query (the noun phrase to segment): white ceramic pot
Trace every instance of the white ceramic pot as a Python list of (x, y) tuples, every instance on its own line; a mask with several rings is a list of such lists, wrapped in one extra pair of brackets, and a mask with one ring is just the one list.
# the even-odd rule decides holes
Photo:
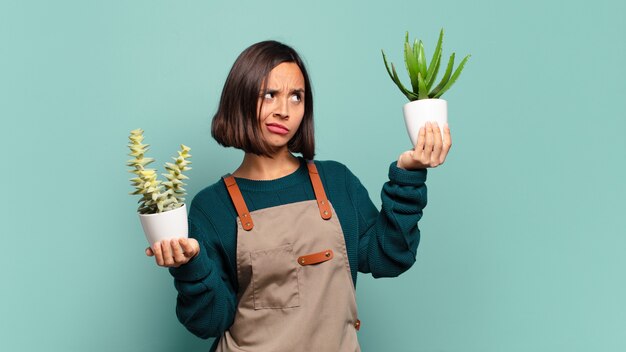
[(166, 239), (188, 237), (188, 229), (186, 205), (184, 204), (176, 209), (160, 213), (150, 214), (138, 214), (145, 234), (148, 241), (151, 247), (156, 242)]
[(413, 146), (417, 144), (419, 129), (428, 121), (433, 121), (437, 122), (441, 130), (442, 137), (443, 139), (443, 125), (448, 122), (447, 115), (447, 101), (442, 99), (422, 99), (407, 103), (403, 106), (403, 110), (406, 128)]

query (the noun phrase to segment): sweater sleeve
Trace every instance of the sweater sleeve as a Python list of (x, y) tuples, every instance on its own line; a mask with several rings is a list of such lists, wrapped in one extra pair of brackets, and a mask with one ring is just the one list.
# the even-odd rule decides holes
[(347, 169), (347, 182), (358, 216), (359, 245), (358, 250), (358, 271), (365, 273), (371, 273), (375, 278), (382, 277), (395, 277), (409, 269), (415, 261), (416, 253), (420, 237), (418, 222), (422, 216), (422, 211), (427, 203), (427, 191), (425, 183), (427, 174), (427, 169), (413, 170), (405, 170), (397, 167), (395, 160), (389, 167), (389, 181), (384, 184), (381, 192), (382, 206), (379, 212), (369, 197), (368, 193), (356, 176)]
[(186, 264), (176, 268), (169, 268), (170, 273), (174, 278), (174, 284), (178, 293), (176, 309), (176, 314), (180, 322), (191, 332), (201, 338), (218, 337), (231, 326), (234, 319), (236, 307), (236, 295), (233, 285), (224, 269), (227, 265), (227, 257), (218, 250), (219, 246), (212, 244), (211, 238), (217, 238), (214, 227), (209, 219), (200, 208), (192, 204), (188, 218), (189, 226), (189, 236), (198, 240), (200, 247), (200, 253)]

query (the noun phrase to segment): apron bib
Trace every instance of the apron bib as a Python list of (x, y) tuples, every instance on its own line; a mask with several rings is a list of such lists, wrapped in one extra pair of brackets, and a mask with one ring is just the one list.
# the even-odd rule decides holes
[(238, 304), (233, 325), (222, 335), (216, 351), (287, 351), (361, 351), (356, 336), (361, 323), (357, 318), (356, 299), (342, 229), (331, 205), (327, 198), (315, 165), (312, 161), (307, 161), (309, 174), (317, 199), (272, 207), (249, 212), (233, 176), (227, 175), (223, 178), (238, 215), (237, 250)]

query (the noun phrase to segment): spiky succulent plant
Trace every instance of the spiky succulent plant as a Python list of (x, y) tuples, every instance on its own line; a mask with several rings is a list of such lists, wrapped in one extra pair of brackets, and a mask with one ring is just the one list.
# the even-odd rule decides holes
[(409, 42), (409, 35), (408, 30), (406, 33), (404, 47), (404, 57), (407, 70), (410, 78), (412, 90), (405, 88), (399, 78), (392, 62), (390, 71), (384, 51), (381, 50), (386, 69), (390, 77), (406, 97), (411, 101), (422, 99), (438, 98), (450, 88), (455, 82), (459, 76), (465, 64), (471, 55), (467, 55), (461, 62), (457, 69), (452, 73), (454, 63), (455, 53), (451, 55), (444, 75), (439, 84), (433, 89), (431, 89), (434, 83), (441, 63), (443, 34), (444, 32), (442, 27), (439, 37), (437, 45), (429, 65), (427, 62), (424, 47), (422, 41), (416, 39), (412, 47)]
[(184, 202), (186, 193), (183, 186), (187, 185), (182, 180), (189, 178), (182, 173), (192, 169), (188, 165), (192, 163), (186, 159), (192, 156), (189, 154), (190, 148), (181, 144), (181, 149), (178, 153), (178, 157), (174, 157), (175, 163), (166, 163), (165, 167), (168, 172), (163, 174), (169, 181), (163, 182), (157, 179), (157, 175), (155, 169), (145, 168), (155, 160), (144, 156), (150, 145), (142, 143), (144, 138), (142, 129), (136, 129), (130, 132), (128, 145), (131, 151), (130, 156), (135, 158), (127, 161), (127, 166), (134, 168), (128, 171), (133, 173), (137, 176), (131, 179), (132, 184), (135, 188), (135, 191), (130, 193), (132, 195), (141, 195), (142, 197), (139, 201), (140, 205), (137, 211), (141, 214), (150, 214), (162, 212), (175, 209), (181, 206)]

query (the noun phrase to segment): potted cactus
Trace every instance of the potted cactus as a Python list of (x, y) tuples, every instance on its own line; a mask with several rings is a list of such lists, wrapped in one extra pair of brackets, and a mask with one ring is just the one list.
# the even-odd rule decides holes
[(404, 95), (411, 101), (404, 105), (403, 109), (406, 127), (413, 146), (416, 145), (419, 129), (428, 121), (435, 121), (442, 127), (447, 121), (447, 102), (440, 98), (457, 80), (465, 64), (471, 55), (467, 55), (461, 62), (456, 70), (452, 74), (454, 63), (455, 53), (451, 54), (445, 73), (438, 85), (433, 88), (437, 74), (440, 68), (442, 52), (443, 27), (440, 32), (439, 39), (430, 63), (427, 62), (424, 47), (422, 41), (415, 40), (412, 47), (409, 42), (409, 33), (406, 32), (404, 47), (404, 58), (411, 84), (411, 89), (407, 89), (401, 82), (392, 62), (390, 70), (384, 51), (381, 50), (385, 66), (390, 77)]
[(144, 156), (150, 146), (143, 143), (143, 130), (137, 129), (130, 132), (128, 148), (132, 151), (128, 154), (134, 159), (128, 160), (127, 165), (131, 167), (129, 171), (137, 176), (130, 180), (135, 189), (130, 195), (140, 195), (138, 213), (146, 237), (151, 247), (155, 242), (165, 239), (188, 236), (187, 217), (187, 210), (184, 202), (185, 192), (183, 180), (189, 178), (182, 173), (191, 169), (188, 165), (192, 163), (186, 159), (191, 157), (189, 147), (182, 145), (177, 157), (174, 157), (175, 163), (166, 163), (165, 168), (168, 172), (163, 174), (167, 179), (166, 183), (158, 180), (155, 169), (145, 168), (155, 160)]

